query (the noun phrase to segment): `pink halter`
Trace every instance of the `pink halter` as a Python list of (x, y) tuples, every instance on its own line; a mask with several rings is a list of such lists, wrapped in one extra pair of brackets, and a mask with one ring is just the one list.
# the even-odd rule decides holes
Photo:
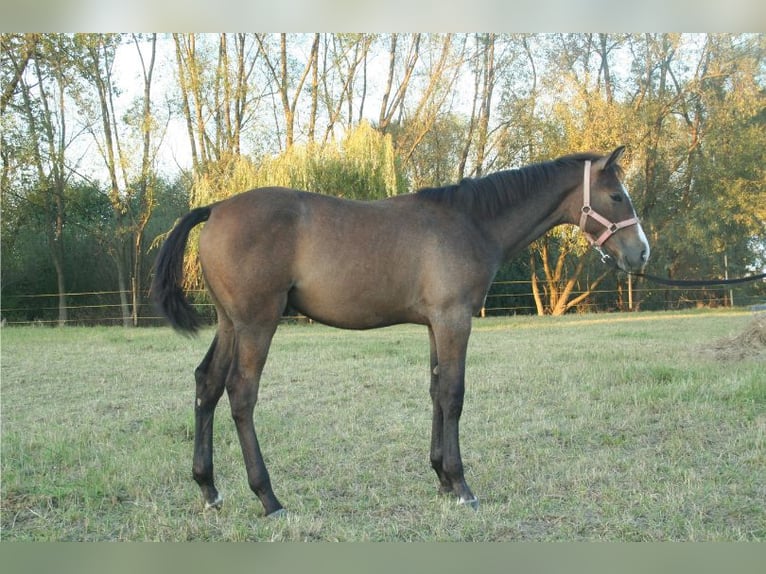
[[(579, 226), (590, 244), (595, 246), (600, 247), (615, 233), (619, 230), (639, 223), (639, 219), (635, 216), (617, 223), (613, 223), (592, 209), (590, 205), (590, 173), (591, 161), (586, 159), (585, 164), (583, 180), (583, 204)], [(597, 239), (584, 230), (589, 216), (601, 224), (606, 228)]]

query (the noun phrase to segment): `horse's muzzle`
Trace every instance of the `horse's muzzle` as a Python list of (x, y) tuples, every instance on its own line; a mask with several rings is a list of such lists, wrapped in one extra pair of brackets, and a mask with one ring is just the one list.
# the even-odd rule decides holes
[(650, 247), (643, 231), (639, 225), (630, 229), (635, 229), (636, 233), (626, 237), (620, 236), (628, 230), (623, 230), (609, 239), (603, 247), (593, 246), (601, 253), (602, 261), (611, 266), (628, 273), (638, 273), (643, 271), (650, 257)]

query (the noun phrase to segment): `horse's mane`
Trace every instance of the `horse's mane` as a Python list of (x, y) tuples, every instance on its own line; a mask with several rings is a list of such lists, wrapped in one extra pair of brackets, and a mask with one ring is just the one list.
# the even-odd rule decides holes
[[(458, 208), (463, 212), (470, 213), (482, 218), (490, 218), (500, 215), (506, 210), (547, 189), (559, 189), (562, 185), (562, 179), (571, 180), (571, 174), (574, 169), (581, 173), (584, 161), (589, 160), (594, 162), (604, 157), (598, 154), (588, 152), (564, 156), (554, 160), (533, 164), (522, 168), (500, 171), (480, 178), (465, 178), (458, 183), (441, 187), (422, 188), (417, 192), (418, 196), (428, 200)], [(617, 177), (621, 176), (620, 167), (615, 165)]]

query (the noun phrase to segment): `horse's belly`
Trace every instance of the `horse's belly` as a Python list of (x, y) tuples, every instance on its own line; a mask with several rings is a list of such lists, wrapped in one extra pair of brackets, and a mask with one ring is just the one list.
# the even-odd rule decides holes
[(290, 293), (288, 299), (291, 306), (309, 318), (328, 325), (349, 329), (368, 329), (403, 323), (421, 323), (425, 320), (417, 310), (409, 293), (403, 293), (399, 290), (386, 291), (378, 286), (340, 283), (326, 284), (310, 282), (306, 284), (298, 283)]

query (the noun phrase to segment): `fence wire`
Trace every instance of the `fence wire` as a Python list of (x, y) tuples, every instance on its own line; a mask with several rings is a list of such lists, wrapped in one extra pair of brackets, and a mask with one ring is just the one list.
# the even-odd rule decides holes
[[(90, 291), (64, 294), (66, 317), (63, 323), (69, 325), (103, 325), (136, 324), (142, 326), (164, 325), (165, 321), (149, 301), (147, 293), (143, 293), (135, 310), (132, 304), (132, 293), (128, 291)], [(764, 297), (745, 293), (746, 289), (674, 288), (659, 288), (652, 286), (633, 287), (633, 299), (639, 302), (651, 295), (656, 298), (659, 293), (673, 294), (666, 297), (664, 309), (731, 306), (733, 297), (735, 306), (746, 307), (764, 304)], [(59, 318), (59, 295), (54, 293), (3, 296), (0, 300), (0, 313), (3, 325), (57, 325), (62, 323)], [(531, 281), (525, 280), (493, 282), (480, 316), (536, 314), (537, 310), (532, 291)], [(590, 291), (590, 296), (574, 310), (581, 312), (628, 310), (626, 287), (614, 289), (598, 289)], [(194, 306), (208, 323), (215, 323), (215, 307), (207, 300), (204, 290), (194, 290), (187, 293)], [(289, 306), (282, 318), (287, 321), (306, 320)], [(583, 291), (572, 291), (570, 298), (578, 297)]]

